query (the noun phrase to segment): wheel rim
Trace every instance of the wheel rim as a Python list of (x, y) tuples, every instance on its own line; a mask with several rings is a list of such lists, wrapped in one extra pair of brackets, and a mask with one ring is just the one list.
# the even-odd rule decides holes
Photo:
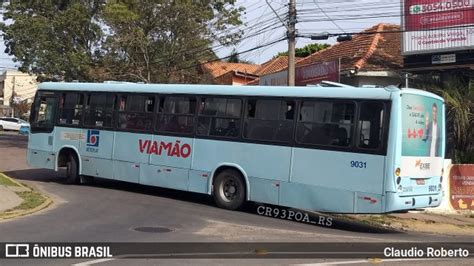
[(239, 193), (239, 190), (238, 185), (234, 179), (235, 178), (229, 177), (227, 177), (224, 182), (223, 182), (221, 190), (220, 188), (220, 193), (223, 199), (229, 202), (234, 200), (238, 197)]

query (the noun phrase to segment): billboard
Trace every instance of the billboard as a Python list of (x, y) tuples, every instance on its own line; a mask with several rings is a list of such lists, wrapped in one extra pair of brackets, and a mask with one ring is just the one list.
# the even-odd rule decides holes
[(401, 52), (406, 55), (425, 53), (435, 53), (447, 51), (453, 51), (469, 49), (474, 46), (474, 0), (402, 0), (403, 47)]
[(296, 67), (296, 77), (295, 84), (298, 86), (304, 86), (310, 84), (316, 84), (322, 81), (331, 81), (338, 82), (339, 78), (339, 70), (338, 61), (330, 61), (328, 62), (318, 63), (300, 66)]
[[(337, 82), (339, 79), (339, 68), (338, 61), (328, 61), (330, 62), (317, 63), (300, 66), (297, 66), (296, 69), (295, 86), (305, 86), (309, 84), (316, 84), (322, 81), (332, 81)], [(288, 73), (287, 69), (282, 71), (273, 73), (260, 77), (259, 85), (268, 86), (287, 86)]]

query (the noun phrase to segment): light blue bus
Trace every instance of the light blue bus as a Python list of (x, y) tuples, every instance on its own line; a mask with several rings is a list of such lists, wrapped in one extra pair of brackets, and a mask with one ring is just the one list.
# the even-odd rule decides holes
[(442, 98), (427, 92), (413, 89), (336, 87), (281, 87), (149, 84), (121, 83), (41, 83), (36, 95), (30, 118), (31, 130), (28, 146), (28, 161), (31, 166), (52, 169), (66, 168), (67, 181), (71, 183), (85, 183), (96, 177), (212, 195), (219, 207), (235, 210), (247, 201), (325, 212), (346, 213), (383, 213), (417, 208), (434, 207), (440, 205), (443, 192), (441, 187), (445, 146), (444, 102)]

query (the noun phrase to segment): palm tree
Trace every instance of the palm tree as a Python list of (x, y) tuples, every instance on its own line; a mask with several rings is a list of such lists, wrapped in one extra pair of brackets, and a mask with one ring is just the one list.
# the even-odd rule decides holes
[(455, 163), (474, 163), (474, 97), (473, 89), (464, 87), (457, 87), (453, 86), (445, 90), (436, 90), (445, 100), (446, 107), (447, 131), (447, 139), (449, 140), (448, 145), (452, 145), (451, 157)]

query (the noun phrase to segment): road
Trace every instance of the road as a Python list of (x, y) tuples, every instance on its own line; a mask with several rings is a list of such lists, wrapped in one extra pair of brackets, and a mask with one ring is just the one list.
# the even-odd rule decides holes
[[(52, 197), (55, 203), (52, 207), (32, 215), (0, 222), (0, 242), (250, 242), (375, 242), (428, 241), (472, 242), (470, 237), (414, 233), (379, 231), (349, 225), (328, 227), (319, 226), (261, 216), (256, 214), (255, 204), (250, 204), (242, 211), (229, 211), (217, 208), (209, 196), (106, 180), (98, 180), (92, 185), (85, 186), (75, 185), (67, 185), (61, 180), (62, 174), (50, 170), (32, 169), (26, 164), (26, 137), (2, 133), (0, 137), (0, 171), (42, 191)], [(54, 264), (58, 265), (79, 263), (85, 260), (7, 260), (8, 264)], [(267, 264), (312, 263), (324, 261), (320, 259), (299, 259), (297, 260), (267, 260)], [(200, 260), (198, 264), (221, 263), (231, 263), (240, 264), (238, 260), (229, 260), (210, 259)], [(98, 265), (124, 265), (131, 264), (129, 259), (110, 261), (98, 261)], [(190, 264), (190, 260), (166, 260), (167, 264)], [(157, 260), (137, 260), (136, 264), (155, 264)], [(248, 259), (248, 264), (260, 264), (264, 261)], [(432, 262), (428, 264), (437, 264), (443, 261)], [(457, 260), (458, 263), (470, 262)], [(418, 261), (423, 264), (428, 262)]]

